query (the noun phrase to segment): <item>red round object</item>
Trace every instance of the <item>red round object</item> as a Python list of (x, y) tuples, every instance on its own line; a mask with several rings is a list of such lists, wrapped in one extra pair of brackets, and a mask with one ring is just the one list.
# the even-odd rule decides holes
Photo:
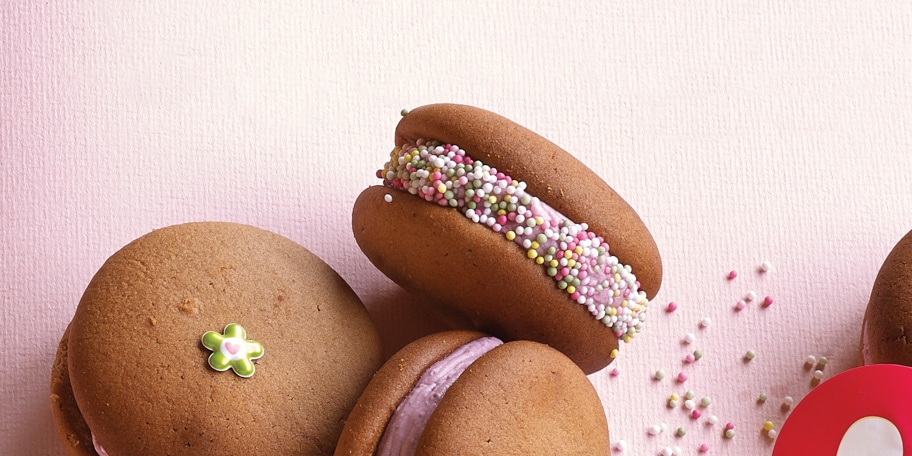
[[(902, 454), (912, 455), (912, 367), (887, 364), (877, 364), (852, 369), (835, 376), (819, 385), (796, 406), (779, 432), (772, 456), (808, 455), (813, 454), (836, 455), (849, 428), (864, 418), (876, 417), (892, 423), (902, 440)], [(884, 443), (873, 437), (870, 442), (872, 446)]]

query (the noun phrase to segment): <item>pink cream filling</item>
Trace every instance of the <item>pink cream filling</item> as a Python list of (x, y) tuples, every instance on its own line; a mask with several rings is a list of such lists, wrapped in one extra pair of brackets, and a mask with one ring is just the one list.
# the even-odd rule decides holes
[(427, 369), (409, 393), (398, 406), (387, 426), (382, 437), (376, 455), (381, 456), (410, 456), (414, 454), (419, 440), (430, 417), (448, 389), (468, 367), (484, 354), (503, 343), (502, 341), (494, 337), (484, 337), (470, 342), (460, 347)]

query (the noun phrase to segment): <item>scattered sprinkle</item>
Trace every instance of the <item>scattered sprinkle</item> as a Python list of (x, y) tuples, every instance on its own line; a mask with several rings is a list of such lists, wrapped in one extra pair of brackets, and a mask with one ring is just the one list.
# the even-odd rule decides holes
[(719, 421), (718, 417), (715, 415), (710, 415), (707, 420), (707, 421), (710, 425), (714, 425), (718, 423)]
[(820, 356), (818, 359), (818, 363), (817, 364), (820, 369), (823, 369), (826, 365), (828, 363), (828, 359), (824, 356)]
[(772, 421), (765, 421), (762, 427), (764, 431), (769, 431), (773, 429), (774, 427), (774, 425)]
[(671, 313), (678, 309), (678, 305), (674, 302), (669, 302), (666, 307), (666, 311), (669, 313)]
[(790, 396), (785, 396), (783, 399), (783, 404), (782, 402), (783, 407), (788, 408), (789, 408), (793, 405), (794, 401), (794, 399)]
[(709, 317), (705, 317), (701, 320), (700, 325), (705, 328), (710, 326), (712, 322), (710, 318)]
[(672, 456), (674, 455), (673, 450), (671, 447), (664, 447), (662, 450), (662, 455), (665, 456)]
[(670, 399), (667, 403), (667, 407), (671, 409), (673, 409), (677, 407), (678, 403), (678, 401), (674, 399)]
[(808, 366), (814, 366), (817, 362), (817, 358), (813, 355), (808, 355), (805, 361), (805, 365)]
[(768, 397), (766, 393), (760, 393), (759, 397), (758, 398), (758, 402), (764, 403), (763, 402), (767, 401)]
[(724, 427), (725, 430), (733, 430), (734, 428), (734, 424), (731, 422), (727, 422)]
[(817, 380), (821, 380), (823, 376), (823, 374), (822, 370), (815, 370), (813, 374), (813, 378)]
[(688, 380), (688, 376), (685, 372), (681, 371), (683, 372), (679, 372), (676, 378), (679, 383), (683, 383), (687, 381)]
[(762, 262), (759, 268), (761, 272), (768, 272), (771, 270), (772, 266), (771, 262), (767, 260)]
[(711, 398), (707, 396), (705, 396), (701, 399), (700, 404), (703, 408), (708, 407), (711, 405)]
[(618, 349), (614, 348), (616, 349), (612, 349), (609, 355), (612, 359), (615, 359), (618, 355)]
[(728, 273), (727, 277), (730, 281), (731, 280), (735, 279), (738, 275), (737, 271), (733, 270), (732, 270)]
[(611, 376), (616, 377), (620, 375), (620, 370), (617, 368), (613, 368), (610, 372), (610, 374)]
[(705, 443), (703, 443), (699, 446), (699, 450), (701, 453), (705, 453), (709, 451), (709, 445)]
[(679, 427), (676, 431), (676, 435), (679, 437), (684, 437), (682, 436), (686, 435), (686, 431), (683, 427)]
[(661, 433), (662, 432), (662, 428), (658, 425), (653, 425), (648, 428), (647, 432), (651, 435), (657, 435)]
[(753, 360), (756, 356), (756, 352), (753, 350), (749, 350), (745, 353), (744, 358), (744, 359), (748, 361)]
[(392, 195), (388, 194), (385, 194), (384, 197), (384, 201), (387, 202), (387, 203), (392, 202)]
[(676, 393), (673, 393), (669, 396), (669, 400), (677, 400), (681, 397)]
[(703, 356), (703, 351), (698, 349), (693, 352), (693, 354), (694, 360), (698, 360), (702, 358)]
[(727, 429), (726, 431), (725, 429), (724, 436), (729, 439), (730, 439), (734, 438), (735, 434), (735, 433), (734, 429)]
[(693, 363), (696, 359), (694, 354), (687, 354), (684, 359), (684, 362), (690, 364), (688, 363)]
[(686, 344), (690, 344), (694, 342), (695, 340), (695, 335), (692, 333), (689, 332), (685, 334), (684, 341)]
[(618, 440), (615, 445), (615, 449), (620, 452), (624, 452), (627, 448), (627, 444), (625, 440)]
[(664, 371), (660, 370), (657, 370), (654, 374), (653, 376), (655, 380), (660, 380), (664, 379), (665, 375)]
[(409, 110), (407, 109), (403, 109), (400, 111), (400, 115), (404, 117), (405, 116), (409, 113)]
[(694, 399), (695, 398), (695, 394), (693, 391), (689, 390), (687, 390), (684, 395), (685, 399), (690, 400)]
[(691, 415), (690, 413), (692, 419), (698, 419), (701, 417), (702, 413), (700, 410), (695, 409), (691, 411)]
[(691, 399), (685, 400), (684, 405), (684, 406), (687, 410), (691, 410), (695, 409), (696, 405), (694, 401)]
[(738, 300), (735, 305), (735, 309), (739, 311), (744, 309), (746, 306), (746, 302), (743, 300)]
[(775, 439), (778, 434), (777, 430), (773, 429), (772, 429), (767, 432), (767, 436), (771, 439)]
[(768, 295), (764, 297), (763, 304), (762, 302), (763, 307), (768, 307), (772, 305), (774, 301), (774, 297)]
[(756, 299), (757, 297), (756, 293), (753, 291), (749, 291), (746, 295), (744, 299), (746, 300), (744, 301), (750, 302)]

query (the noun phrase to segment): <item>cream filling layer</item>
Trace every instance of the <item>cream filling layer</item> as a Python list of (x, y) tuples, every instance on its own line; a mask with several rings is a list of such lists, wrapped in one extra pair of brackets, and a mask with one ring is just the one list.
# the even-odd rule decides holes
[(383, 434), (376, 455), (381, 456), (413, 456), (419, 440), (430, 417), (448, 389), (468, 367), (484, 354), (503, 343), (502, 341), (494, 337), (483, 337), (472, 341), (458, 348), (447, 356), (435, 363), (424, 372), (407, 396), (398, 405)]

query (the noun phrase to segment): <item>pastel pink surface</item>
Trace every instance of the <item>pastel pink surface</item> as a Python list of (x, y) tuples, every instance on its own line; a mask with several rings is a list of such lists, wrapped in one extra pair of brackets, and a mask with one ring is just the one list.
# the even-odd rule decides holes
[[(855, 366), (861, 320), (876, 273), (890, 249), (912, 226), (912, 58), (912, 2), (774, 0), (735, 5), (721, 0), (570, 2), (557, 6), (522, 1), (413, 3), (402, 0), (361, 3), (272, 2), (269, 6), (207, 0), (191, 2), (23, 1), (0, 5), (0, 347), (0, 400), (4, 406), (0, 447), (11, 454), (62, 454), (48, 410), (48, 379), (56, 346), (91, 276), (115, 250), (155, 228), (196, 220), (223, 220), (257, 225), (302, 243), (334, 267), (365, 301), (381, 330), (387, 353), (418, 337), (444, 327), (424, 307), (376, 271), (359, 251), (350, 232), (351, 204), (389, 154), (399, 110), (435, 102), (469, 103), (502, 114), (544, 135), (587, 164), (635, 208), (654, 235), (663, 257), (665, 281), (649, 312), (645, 328), (608, 369), (590, 376), (606, 408), (613, 441), (626, 440), (628, 454), (658, 454), (668, 445), (694, 452), (705, 442), (713, 454), (768, 455), (775, 443), (758, 431), (767, 419), (781, 426), (789, 414), (778, 407), (785, 395), (800, 400), (813, 389), (807, 355), (828, 356), (824, 379)], [(685, 408), (668, 409), (667, 398), (689, 390), (713, 400), (696, 421)], [(645, 432), (659, 423), (687, 429), (685, 437)], [(720, 434), (725, 423), (733, 422), (738, 436), (727, 440)], [(750, 290), (759, 297), (735, 309)], [(761, 298), (774, 295), (776, 303), (764, 309)], [(770, 272), (757, 271), (764, 260), (773, 262)], [(687, 373), (687, 383), (674, 383), (678, 371)], [(667, 373), (664, 381), (651, 380), (657, 369)], [(746, 350), (756, 350), (756, 359), (743, 361)], [(693, 344), (682, 343), (686, 333), (696, 334)], [(697, 349), (703, 357), (685, 363)], [(439, 24), (432, 34), (422, 24)]]
[(904, 454), (912, 454), (912, 388), (912, 368), (904, 366), (880, 364), (854, 368), (840, 374), (824, 382), (798, 404), (779, 433), (772, 456), (780, 456), (820, 454), (836, 455), (845, 432), (857, 421), (866, 417), (881, 417), (895, 425), (902, 437)]

